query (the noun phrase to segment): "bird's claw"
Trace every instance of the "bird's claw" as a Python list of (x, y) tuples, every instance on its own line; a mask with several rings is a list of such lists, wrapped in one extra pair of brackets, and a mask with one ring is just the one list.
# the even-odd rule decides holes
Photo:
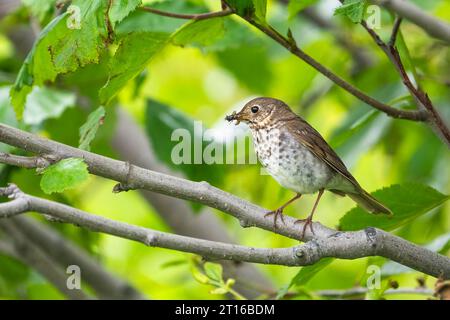
[(315, 235), (315, 233), (312, 226), (312, 218), (313, 217), (309, 216), (305, 219), (298, 219), (293, 223), (295, 224), (304, 222), (304, 226), (303, 226), (301, 239), (303, 240), (305, 236), (306, 228), (309, 226), (310, 229), (312, 234)]
[(264, 219), (265, 218), (269, 216), (274, 215), (274, 224), (275, 230), (277, 227), (277, 220), (279, 216), (284, 225), (285, 223), (284, 219), (283, 210), (280, 208), (277, 209), (269, 212), (264, 215)]

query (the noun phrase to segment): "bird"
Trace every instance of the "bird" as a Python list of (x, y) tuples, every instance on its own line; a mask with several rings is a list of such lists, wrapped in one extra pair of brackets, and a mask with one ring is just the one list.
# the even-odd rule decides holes
[(313, 235), (312, 219), (325, 189), (340, 196), (348, 196), (367, 212), (374, 214), (383, 214), (392, 215), (392, 211), (362, 188), (357, 181), (348, 170), (344, 163), (318, 132), (300, 116), (293, 112), (287, 104), (280, 100), (268, 97), (260, 97), (251, 100), (238, 112), (234, 111), (231, 115), (227, 115), (225, 119), (230, 122), (235, 121), (236, 126), (241, 122), (246, 123), (251, 131), (254, 148), (260, 163), (275, 180), (283, 187), (297, 193), (294, 197), (275, 210), (266, 213), (265, 217), (273, 215), (274, 227), (277, 228), (277, 220), (279, 216), (284, 224), (283, 211), (286, 207), (303, 196), (301, 195), (319, 193), (310, 213), (306, 219), (297, 219), (295, 223), (304, 222), (302, 233), (303, 240), (308, 225)]

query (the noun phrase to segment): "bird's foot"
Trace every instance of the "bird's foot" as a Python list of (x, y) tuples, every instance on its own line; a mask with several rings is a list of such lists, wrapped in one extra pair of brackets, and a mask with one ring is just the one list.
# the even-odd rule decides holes
[(277, 220), (279, 216), (284, 225), (285, 224), (283, 212), (284, 207), (281, 207), (273, 211), (271, 211), (265, 214), (264, 217), (265, 218), (269, 216), (274, 215), (274, 224), (275, 230), (277, 227)]
[(304, 223), (302, 231), (302, 234), (301, 239), (303, 240), (305, 236), (306, 229), (309, 225), (309, 227), (313, 235), (315, 235), (312, 225), (312, 214), (305, 219), (298, 219), (293, 223), (295, 224), (300, 223)]

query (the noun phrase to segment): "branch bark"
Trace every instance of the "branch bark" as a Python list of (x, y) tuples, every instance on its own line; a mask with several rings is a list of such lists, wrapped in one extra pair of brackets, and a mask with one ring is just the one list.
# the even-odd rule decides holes
[[(4, 125), (0, 123), (0, 141), (37, 154), (50, 154), (57, 158), (77, 157), (85, 159), (91, 173), (120, 182), (123, 188), (130, 189), (140, 188), (182, 199), (195, 201), (227, 213), (238, 219), (243, 227), (256, 226), (295, 239), (301, 240), (300, 230), (291, 217), (285, 216), (286, 224), (275, 229), (271, 219), (264, 219), (266, 210), (226, 192), (212, 186), (205, 182), (194, 182), (148, 170), (123, 162), (111, 159), (36, 136), (32, 134)], [(303, 265), (312, 264), (324, 257), (332, 257), (346, 259), (354, 259), (367, 256), (377, 255), (385, 257), (414, 269), (436, 277), (442, 276), (446, 278), (450, 278), (450, 259), (404, 240), (381, 230), (370, 228), (355, 232), (338, 232), (315, 222), (313, 226), (315, 235), (307, 228), (305, 235), (306, 244), (295, 249), (283, 249), (288, 257), (279, 258), (287, 265)], [(268, 251), (260, 252), (251, 257), (238, 250), (240, 255), (235, 258), (243, 258), (242, 261), (265, 263), (273, 262), (273, 254), (267, 256)], [(233, 250), (228, 246), (223, 253), (213, 252), (218, 258), (229, 259)], [(129, 233), (114, 229), (118, 222), (111, 222), (107, 229), (125, 237), (129, 236)], [(140, 228), (135, 230), (139, 236), (136, 240), (144, 240), (148, 242), (146, 229)], [(199, 240), (200, 249), (212, 245), (211, 241)], [(198, 254), (198, 248), (192, 246), (188, 249)], [(266, 254), (266, 259), (261, 262), (259, 254)], [(169, 241), (169, 245), (173, 246), (177, 243)], [(104, 220), (100, 220), (99, 225), (103, 226)], [(301, 229), (304, 223), (299, 223)]]
[(420, 27), (425, 31), (431, 36), (446, 42), (450, 44), (450, 25), (447, 23), (435, 17), (430, 15), (412, 3), (408, 1), (396, 0), (372, 0), (371, 2), (377, 5), (382, 6), (392, 11), (398, 15), (412, 22)]
[(180, 19), (197, 20), (202, 20), (226, 16), (233, 14), (233, 12), (231, 9), (227, 8), (223, 10), (215, 12), (211, 12), (199, 14), (184, 14), (169, 12), (162, 11), (157, 9), (145, 6), (141, 6), (143, 7), (139, 7), (140, 10), (159, 15), (174, 18)]

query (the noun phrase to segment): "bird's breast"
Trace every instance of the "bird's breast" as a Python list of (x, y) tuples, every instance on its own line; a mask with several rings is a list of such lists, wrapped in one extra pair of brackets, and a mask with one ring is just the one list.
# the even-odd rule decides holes
[(252, 130), (254, 147), (259, 160), (269, 173), (279, 183), (284, 187), (303, 194), (313, 193), (326, 186), (327, 182), (332, 178), (332, 173), (328, 166), (321, 160), (316, 157), (308, 148), (304, 146), (292, 135), (285, 128), (269, 128), (271, 127), (257, 130)]

